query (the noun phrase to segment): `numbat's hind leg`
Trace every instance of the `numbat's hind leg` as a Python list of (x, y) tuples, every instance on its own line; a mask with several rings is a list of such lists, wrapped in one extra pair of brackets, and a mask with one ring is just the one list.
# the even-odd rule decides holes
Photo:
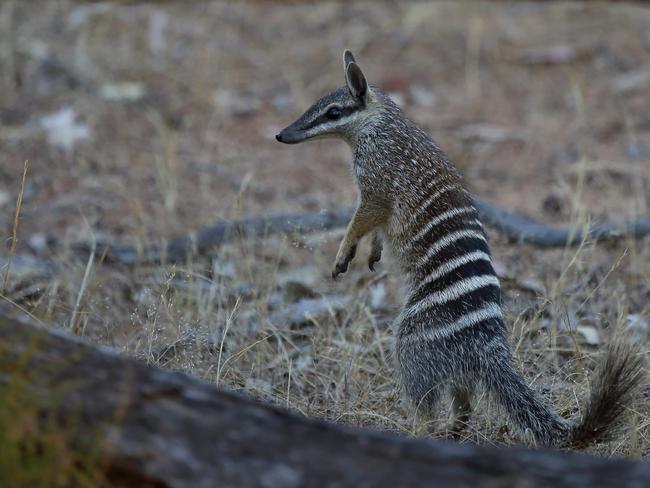
[(470, 417), (471, 411), (471, 391), (469, 388), (461, 386), (453, 386), (451, 391), (452, 399), (452, 419), (449, 425), (448, 430), (451, 438), (459, 438), (466, 427)]

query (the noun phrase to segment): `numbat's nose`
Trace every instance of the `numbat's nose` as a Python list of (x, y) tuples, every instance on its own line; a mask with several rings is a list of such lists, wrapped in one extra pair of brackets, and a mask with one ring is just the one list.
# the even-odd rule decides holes
[(275, 138), (278, 142), (282, 142), (282, 135), (283, 134), (279, 133), (277, 134), (276, 134)]

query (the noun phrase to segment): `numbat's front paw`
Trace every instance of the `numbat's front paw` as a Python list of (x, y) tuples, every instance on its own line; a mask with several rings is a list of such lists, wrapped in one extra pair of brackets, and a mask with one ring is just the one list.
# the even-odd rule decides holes
[(343, 253), (339, 252), (337, 256), (334, 268), (332, 271), (332, 278), (335, 279), (341, 274), (346, 272), (348, 268), (349, 264), (354, 257), (356, 253), (357, 246), (355, 244), (349, 248), (347, 252)]
[(381, 242), (378, 243), (373, 241), (373, 245), (371, 249), (371, 252), (368, 259), (368, 266), (371, 271), (375, 271), (375, 264), (381, 260), (382, 250), (382, 246)]
[(344, 273), (346, 272), (348, 267), (348, 262), (343, 262), (345, 263), (336, 263), (333, 270), (332, 271), (331, 275), (333, 279), (336, 279), (339, 275)]
[(368, 260), (368, 266), (371, 271), (375, 271), (375, 266), (381, 259), (381, 254), (371, 254)]

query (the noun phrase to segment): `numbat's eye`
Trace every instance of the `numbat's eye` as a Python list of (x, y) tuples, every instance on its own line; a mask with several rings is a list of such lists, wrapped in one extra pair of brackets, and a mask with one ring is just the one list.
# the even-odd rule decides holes
[(326, 117), (331, 120), (335, 120), (340, 118), (342, 114), (342, 112), (340, 108), (336, 107), (331, 107), (326, 113)]

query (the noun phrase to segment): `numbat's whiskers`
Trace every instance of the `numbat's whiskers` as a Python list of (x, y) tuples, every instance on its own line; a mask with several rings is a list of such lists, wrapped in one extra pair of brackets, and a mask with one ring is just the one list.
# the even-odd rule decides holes
[(290, 144), (325, 136), (339, 137), (348, 142), (354, 154), (353, 168), (360, 195), (357, 208), (338, 250), (332, 276), (346, 272), (361, 238), (368, 234), (373, 236), (369, 265), (371, 269), (381, 256), (382, 237), (388, 244), (403, 274), (409, 291), (406, 303), (396, 321), (396, 355), (401, 383), (414, 404), (431, 415), (442, 392), (448, 387), (452, 394), (454, 418), (449, 430), (457, 435), (469, 419), (471, 394), (477, 386), (484, 386), (505, 409), (513, 421), (524, 431), (529, 431), (540, 445), (580, 445), (608, 437), (641, 380), (641, 356), (622, 343), (610, 347), (594, 378), (591, 397), (578, 421), (568, 421), (556, 414), (524, 381), (513, 365), (500, 305), (500, 284), (491, 262), (489, 247), (475, 208), (458, 172), (442, 151), (427, 135), (405, 116), (393, 101), (367, 82), (352, 54), (347, 49), (343, 55), (346, 85), (321, 98), (296, 121), (276, 136), (277, 141)]

